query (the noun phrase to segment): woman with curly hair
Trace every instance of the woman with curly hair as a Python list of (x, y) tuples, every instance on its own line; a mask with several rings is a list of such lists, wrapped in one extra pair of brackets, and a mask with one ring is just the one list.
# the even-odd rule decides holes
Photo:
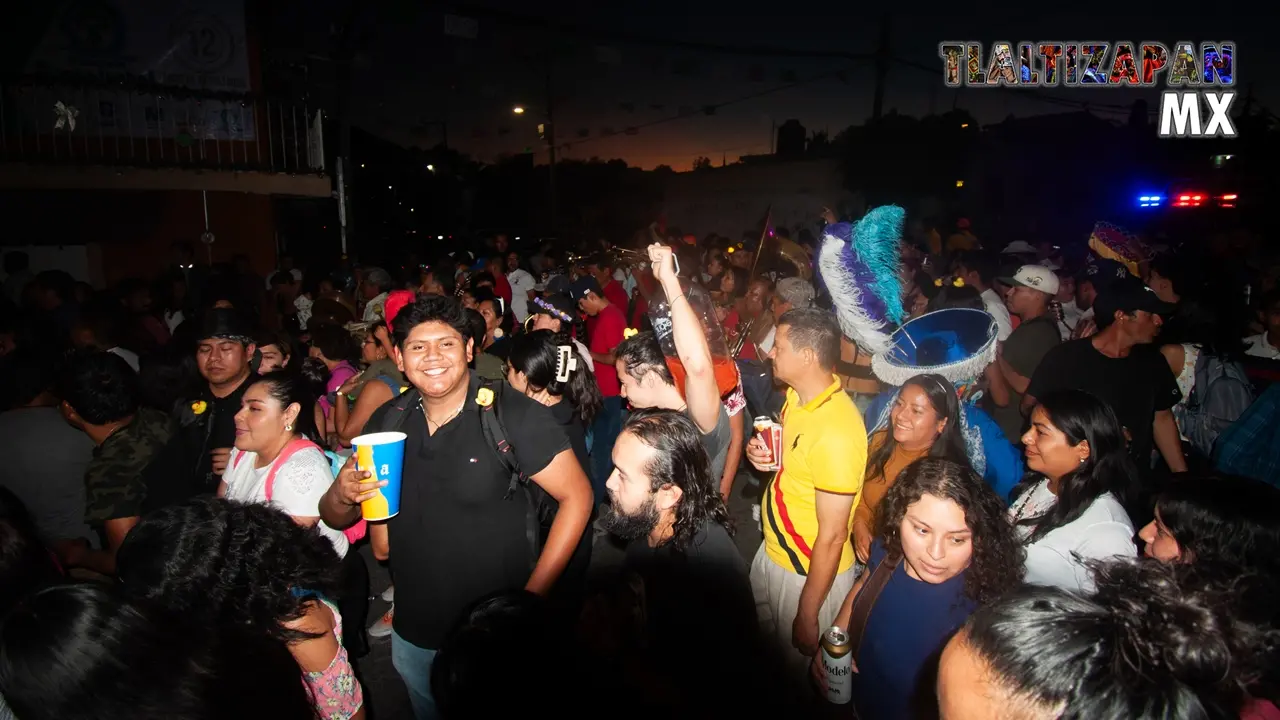
[(286, 514), (262, 504), (243, 504), (208, 497), (148, 514), (128, 535), (117, 556), (118, 577), (129, 594), (162, 605), (197, 626), (245, 626), (285, 642), (296, 659), (322, 718), (330, 719), (363, 718), (363, 695), (342, 642), (342, 617), (330, 599), (337, 594), (340, 568), (333, 545), (313, 527), (302, 527)]
[[(851, 589), (834, 624), (849, 632), (854, 655), (853, 702), (859, 716), (889, 720), (927, 716), (936, 705), (931, 661), (977, 607), (991, 602), (1005, 591), (1017, 585), (1023, 572), (1023, 553), (1005, 517), (1005, 505), (985, 481), (966, 466), (940, 458), (922, 458), (903, 470), (882, 503), (867, 571)], [(826, 676), (819, 654), (811, 667), (815, 679), (825, 686)]]

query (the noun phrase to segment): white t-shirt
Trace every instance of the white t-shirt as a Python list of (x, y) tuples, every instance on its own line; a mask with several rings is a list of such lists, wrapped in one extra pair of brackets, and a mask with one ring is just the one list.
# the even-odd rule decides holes
[(1250, 356), (1271, 359), (1280, 359), (1280, 349), (1269, 344), (1266, 338), (1266, 332), (1245, 338), (1246, 350), (1246, 354)]
[(518, 323), (523, 323), (528, 315), (528, 292), (533, 291), (536, 283), (532, 275), (520, 268), (507, 273), (507, 278), (512, 290), (512, 309)]
[[(1083, 560), (1136, 557), (1136, 547), (1133, 541), (1134, 529), (1125, 509), (1112, 494), (1106, 493), (1099, 497), (1074, 521), (1051, 531), (1031, 545), (1026, 546), (1025, 583), (1056, 587), (1070, 591), (1088, 593), (1094, 590), (1094, 581)], [(1058, 498), (1048, 490), (1048, 479), (1042, 481), (1018, 499), (1008, 512), (1011, 521), (1037, 516), (1053, 506)], [(1030, 534), (1033, 528), (1029, 526), (1015, 526), (1020, 539)]]
[(766, 354), (772, 350), (774, 344), (776, 333), (776, 326), (771, 328), (758, 345), (760, 351)]
[(588, 371), (594, 372), (594, 364), (593, 359), (587, 346), (582, 343), (575, 338), (572, 339), (579, 354), (583, 360)]
[(980, 294), (985, 309), (995, 320), (998, 328), (997, 341), (1002, 342), (1008, 339), (1012, 331), (1011, 316), (1004, 302), (994, 290), (988, 288)]
[[(320, 517), (319, 502), (334, 480), (329, 460), (323, 452), (315, 448), (306, 448), (291, 455), (276, 473), (272, 490), (271, 505), (292, 517)], [(227, 485), (226, 498), (240, 502), (267, 504), (266, 483), (271, 464), (256, 469), (257, 453), (233, 450), (222, 480)], [(339, 557), (345, 557), (349, 544), (343, 532), (329, 527), (322, 521), (318, 521), (320, 533), (331, 541)]]
[(115, 347), (106, 351), (123, 359), (135, 372), (139, 372), (140, 368), (139, 361), (139, 356), (135, 353), (127, 349), (120, 347)]

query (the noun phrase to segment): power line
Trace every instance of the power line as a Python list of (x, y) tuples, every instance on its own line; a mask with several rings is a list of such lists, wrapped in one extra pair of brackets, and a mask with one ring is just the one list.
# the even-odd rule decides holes
[(679, 40), (617, 30), (610, 27), (601, 27), (552, 19), (485, 7), (463, 2), (446, 2), (442, 4), (447, 12), (491, 18), (522, 27), (535, 27), (554, 30), (566, 34), (583, 36), (593, 40), (608, 40), (618, 42), (684, 49), (712, 53), (762, 57), (819, 58), (853, 60), (864, 60), (873, 58), (873, 53), (851, 53), (846, 51), (813, 49), (799, 49), (773, 45), (759, 44), (740, 45)]
[[(851, 68), (846, 68), (838, 70), (821, 73), (810, 78), (741, 96), (714, 104), (705, 105), (698, 111), (687, 113), (679, 113), (675, 115), (661, 118), (636, 125), (628, 126), (622, 134), (646, 128), (699, 116), (710, 116), (715, 114), (719, 109), (805, 85), (821, 80), (837, 77), (847, 72)], [(561, 147), (569, 147), (595, 141), (616, 137), (618, 133), (610, 135), (603, 135), (563, 143)]]

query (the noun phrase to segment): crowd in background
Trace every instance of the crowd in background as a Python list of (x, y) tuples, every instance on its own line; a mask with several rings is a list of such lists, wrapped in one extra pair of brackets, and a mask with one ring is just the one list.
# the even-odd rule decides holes
[[(913, 220), (897, 249), (904, 324), (961, 308), (984, 313), (995, 343), (993, 357), (962, 383), (925, 365), (896, 383), (874, 373), (875, 360), (843, 329), (816, 260), (823, 226), (700, 239), (656, 226), (620, 242), (512, 246), (503, 234), (423, 260), (413, 251), (389, 264), (297, 268), (288, 254), (265, 276), (242, 258), (211, 268), (178, 243), (168, 272), (98, 290), (56, 269), (33, 274), (21, 254), (7, 255), (0, 311), (0, 431), (8, 450), (0, 491), (0, 718), (364, 718), (360, 659), (385, 637), (416, 717), (490, 717), (517, 709), (687, 716), (828, 712), (822, 634), (834, 624), (854, 641), (853, 708), (864, 718), (1277, 718), (1275, 591), (1280, 542), (1276, 480), (1280, 395), (1268, 382), (1280, 352), (1280, 301), (1272, 265), (1237, 238), (1124, 253), (1023, 241), (985, 250), (966, 219), (949, 227)], [(359, 503), (373, 494), (350, 454), (356, 437), (386, 430), (406, 433), (401, 513), (387, 522), (361, 521)], [(765, 445), (752, 419), (780, 421), (782, 445)], [(370, 588), (369, 560), (388, 563), (395, 584)], [(800, 248), (808, 268), (773, 256), (780, 241)], [(374, 592), (395, 605), (381, 618), (367, 617)]]

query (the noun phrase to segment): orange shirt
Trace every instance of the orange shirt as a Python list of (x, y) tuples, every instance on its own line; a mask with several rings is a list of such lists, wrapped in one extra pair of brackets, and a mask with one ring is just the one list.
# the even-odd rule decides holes
[[(862, 498), (854, 513), (854, 525), (863, 524), (873, 533), (875, 532), (878, 508), (881, 502), (896, 481), (902, 470), (915, 461), (927, 455), (929, 448), (911, 452), (898, 443), (885, 463), (884, 477), (879, 476), (877, 469), (867, 466)], [(888, 436), (888, 430), (881, 430), (872, 437), (868, 457), (872, 456), (883, 444)]]

